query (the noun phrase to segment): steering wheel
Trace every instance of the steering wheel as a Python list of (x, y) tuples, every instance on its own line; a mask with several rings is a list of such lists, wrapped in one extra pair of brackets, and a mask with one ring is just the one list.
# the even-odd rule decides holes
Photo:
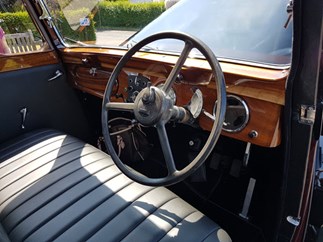
[[(226, 93), (224, 77), (220, 66), (215, 56), (209, 47), (196, 38), (183, 33), (173, 32), (162, 32), (148, 37), (134, 45), (120, 60), (115, 67), (108, 81), (103, 99), (102, 108), (102, 129), (107, 149), (113, 160), (119, 169), (127, 176), (131, 179), (141, 184), (153, 186), (161, 186), (170, 185), (181, 181), (196, 171), (207, 158), (213, 149), (220, 135), (225, 116), (226, 104)], [(172, 86), (193, 47), (198, 49), (205, 57), (212, 69), (216, 82), (217, 106), (212, 129), (204, 146), (194, 160), (181, 170), (177, 170), (173, 156), (165, 126), (170, 120), (184, 123), (188, 120), (196, 117), (186, 108), (174, 105), (169, 95)], [(134, 113), (134, 117), (142, 125), (156, 128), (164, 157), (168, 173), (165, 177), (155, 178), (150, 178), (138, 172), (126, 165), (121, 161), (113, 147), (108, 126), (109, 114), (110, 110), (126, 111)], [(117, 102), (109, 101), (118, 76), (123, 68), (133, 55), (143, 47), (154, 41), (162, 39), (174, 39), (183, 41), (185, 45), (177, 61), (166, 80), (165, 84), (160, 88), (148, 85), (147, 87), (140, 91), (133, 103)], [(191, 103), (194, 102), (192, 109), (199, 105), (192, 97)]]

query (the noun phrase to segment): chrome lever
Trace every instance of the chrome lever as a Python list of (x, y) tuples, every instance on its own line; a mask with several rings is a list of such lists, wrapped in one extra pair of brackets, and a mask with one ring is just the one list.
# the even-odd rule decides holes
[(213, 121), (215, 121), (215, 116), (211, 114), (205, 110), (203, 109), (202, 111), (204, 114), (205, 115)]
[(27, 111), (27, 108), (24, 108), (20, 110), (20, 112), (22, 116), (22, 120), (21, 129), (25, 129), (25, 123)]
[[(202, 109), (202, 111), (204, 114), (206, 116), (212, 120), (213, 121), (215, 121), (215, 116), (206, 111), (207, 110)], [(229, 124), (227, 122), (223, 122), (223, 126), (227, 126)]]
[(244, 155), (243, 160), (243, 164), (246, 168), (248, 165), (250, 153), (250, 150), (251, 144), (249, 141), (246, 146), (245, 154)]
[(58, 78), (63, 75), (63, 74), (64, 73), (59, 70), (58, 69), (55, 73), (55, 76), (49, 79), (48, 78), (48, 82), (50, 82)]

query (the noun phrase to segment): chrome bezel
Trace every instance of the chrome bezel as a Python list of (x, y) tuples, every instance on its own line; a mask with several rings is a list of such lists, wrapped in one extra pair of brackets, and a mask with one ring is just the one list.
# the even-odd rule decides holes
[[(228, 95), (227, 96), (227, 101), (229, 98), (233, 98), (237, 100), (241, 103), (245, 110), (246, 114), (246, 118), (244, 122), (236, 129), (228, 129), (223, 126), (222, 129), (223, 130), (230, 133), (236, 133), (241, 131), (245, 128), (248, 123), (250, 118), (250, 114), (249, 109), (246, 102), (241, 98), (235, 95), (230, 95), (232, 94)], [(217, 102), (216, 100), (213, 110), (213, 116), (215, 116), (216, 106), (217, 106)]]

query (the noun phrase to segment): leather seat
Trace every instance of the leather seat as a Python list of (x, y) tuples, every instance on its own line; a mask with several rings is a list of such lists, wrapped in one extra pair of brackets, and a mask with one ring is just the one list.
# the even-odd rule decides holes
[(141, 185), (132, 181), (120, 172), (108, 155), (93, 147), (75, 138), (53, 130), (40, 130), (25, 135), (8, 143), (0, 145), (0, 217), (1, 221), (0, 240), (8, 239), (12, 241), (86, 241), (214, 241), (231, 241), (226, 232), (210, 219), (167, 189), (162, 187), (157, 188)]

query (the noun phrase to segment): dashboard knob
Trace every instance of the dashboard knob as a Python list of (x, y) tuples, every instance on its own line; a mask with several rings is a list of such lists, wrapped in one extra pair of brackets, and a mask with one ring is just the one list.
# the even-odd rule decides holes
[(254, 130), (250, 131), (248, 134), (249, 138), (254, 138), (258, 137), (258, 132)]

